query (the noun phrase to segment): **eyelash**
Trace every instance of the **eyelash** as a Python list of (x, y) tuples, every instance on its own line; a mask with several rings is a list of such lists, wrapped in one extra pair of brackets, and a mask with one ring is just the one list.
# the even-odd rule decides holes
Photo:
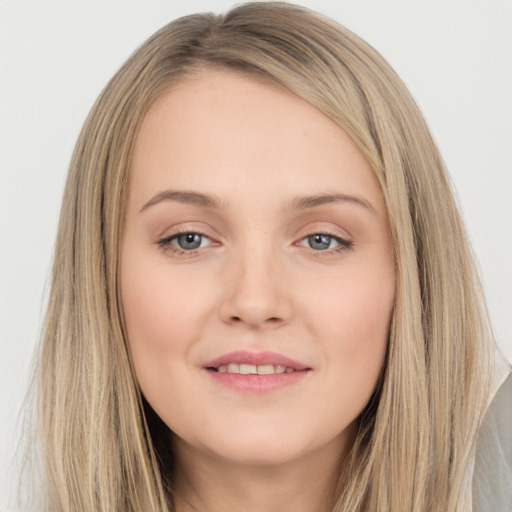
[[(201, 248), (190, 250), (185, 250), (171, 243), (180, 236), (191, 234), (195, 234), (213, 241), (211, 237), (200, 231), (187, 229), (177, 231), (171, 235), (164, 237), (156, 241), (158, 245), (164, 252), (170, 252), (177, 256), (183, 256), (188, 257), (196, 255)], [(213, 245), (218, 245), (218, 243), (213, 242)]]
[[(208, 239), (214, 243), (211, 245), (218, 245), (218, 243), (214, 242), (211, 237), (205, 234), (204, 232), (184, 229), (176, 232), (171, 235), (164, 237), (156, 241), (158, 245), (164, 252), (170, 252), (177, 256), (181, 256), (190, 257), (196, 255), (200, 250), (205, 248), (200, 248), (189, 250), (182, 249), (171, 243), (180, 236), (191, 234), (198, 235)], [(338, 253), (353, 250), (354, 246), (353, 242), (345, 239), (334, 233), (326, 231), (316, 231), (302, 237), (296, 244), (316, 235), (327, 236), (339, 244), (338, 246), (332, 249), (319, 250), (315, 250), (310, 247), (308, 248), (315, 257), (321, 257)]]
[(312, 254), (316, 257), (322, 257), (342, 252), (347, 251), (353, 250), (354, 246), (354, 242), (341, 237), (337, 234), (327, 231), (315, 231), (302, 237), (299, 242), (306, 240), (310, 237), (318, 235), (323, 236), (327, 236), (339, 244), (336, 248), (321, 250), (316, 250), (309, 248)]

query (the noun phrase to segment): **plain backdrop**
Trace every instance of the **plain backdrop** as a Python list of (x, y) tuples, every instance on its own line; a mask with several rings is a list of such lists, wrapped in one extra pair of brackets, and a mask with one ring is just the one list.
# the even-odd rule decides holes
[[(63, 187), (72, 149), (86, 115), (104, 85), (130, 53), (154, 31), (176, 17), (198, 11), (224, 11), (233, 4), (228, 0), (52, 1), (0, 0), (0, 509), (5, 512), (13, 510), (7, 503), (16, 479), (10, 458), (16, 445), (20, 426), (16, 420), (25, 392), (31, 358), (37, 342), (45, 304), (45, 293)], [(512, 0), (453, 1), (321, 0), (296, 2), (331, 16), (367, 40), (382, 53), (405, 81), (425, 115), (452, 176), (464, 218), (481, 271), (497, 340), (508, 358), (512, 359), (512, 92)]]

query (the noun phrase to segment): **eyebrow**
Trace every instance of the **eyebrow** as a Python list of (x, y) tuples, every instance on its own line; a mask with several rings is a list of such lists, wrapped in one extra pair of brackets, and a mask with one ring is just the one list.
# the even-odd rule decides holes
[(217, 209), (221, 208), (221, 201), (214, 196), (192, 191), (184, 191), (166, 190), (159, 193), (152, 198), (141, 208), (140, 212), (144, 211), (154, 205), (163, 201), (175, 201), (200, 207), (204, 207), (208, 208)]
[[(163, 201), (175, 201), (200, 207), (215, 209), (220, 209), (223, 204), (221, 200), (215, 196), (193, 191), (186, 191), (166, 190), (159, 193), (152, 198), (141, 208), (140, 213), (154, 205)], [(361, 206), (376, 216), (376, 210), (368, 201), (363, 198), (351, 195), (343, 194), (330, 194), (326, 193), (307, 196), (300, 196), (293, 199), (291, 203), (291, 208), (298, 210), (306, 209), (334, 203), (350, 203)]]
[(292, 209), (306, 209), (333, 203), (342, 203), (346, 202), (361, 206), (374, 215), (376, 215), (376, 211), (372, 204), (363, 198), (351, 195), (343, 194), (329, 194), (320, 194), (308, 196), (303, 196), (295, 198), (292, 202)]

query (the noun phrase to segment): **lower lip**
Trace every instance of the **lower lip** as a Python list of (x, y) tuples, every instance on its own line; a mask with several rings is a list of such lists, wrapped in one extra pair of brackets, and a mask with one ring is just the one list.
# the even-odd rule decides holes
[(306, 377), (310, 370), (302, 370), (286, 373), (265, 375), (226, 373), (221, 373), (213, 370), (207, 369), (208, 374), (217, 382), (225, 386), (238, 391), (257, 394), (269, 393), (297, 383)]

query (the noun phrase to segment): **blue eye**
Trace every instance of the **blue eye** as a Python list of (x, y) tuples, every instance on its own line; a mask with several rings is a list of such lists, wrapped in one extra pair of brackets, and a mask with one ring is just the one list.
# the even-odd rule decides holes
[(314, 234), (307, 237), (307, 241), (310, 248), (315, 250), (322, 251), (332, 248), (331, 245), (333, 243), (339, 245), (339, 242), (333, 237), (329, 235), (318, 233), (319, 234)]
[(316, 253), (320, 253), (331, 254), (353, 249), (353, 242), (339, 236), (319, 232), (321, 233), (314, 233), (303, 238), (299, 241), (298, 245), (311, 249)]
[(197, 249), (201, 247), (203, 243), (203, 239), (206, 237), (197, 233), (185, 233), (173, 237), (173, 239), (180, 248), (184, 250), (193, 250)]
[(201, 249), (212, 244), (212, 240), (208, 236), (195, 232), (184, 232), (182, 233), (177, 233), (173, 235), (165, 237), (159, 240), (158, 244), (162, 249), (176, 253), (185, 253), (187, 252), (192, 253), (196, 250)]

